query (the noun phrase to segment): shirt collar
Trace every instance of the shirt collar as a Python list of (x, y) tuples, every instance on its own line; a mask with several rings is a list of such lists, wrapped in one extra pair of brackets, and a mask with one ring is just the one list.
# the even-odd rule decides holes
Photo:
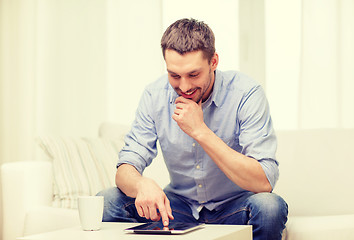
[(220, 71), (219, 70), (215, 70), (215, 79), (212, 93), (211, 97), (211, 101), (218, 107), (220, 106), (221, 102), (221, 94), (222, 86), (221, 88), (222, 82), (222, 75)]
[(167, 78), (168, 84), (170, 91), (169, 90), (170, 94), (169, 94), (170, 96), (170, 104), (174, 104), (176, 99), (178, 96), (178, 95), (169, 82)]

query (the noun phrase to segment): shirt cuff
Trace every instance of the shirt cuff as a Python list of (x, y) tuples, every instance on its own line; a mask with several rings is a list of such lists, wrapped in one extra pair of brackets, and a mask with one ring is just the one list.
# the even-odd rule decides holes
[(261, 165), (271, 186), (273, 190), (277, 181), (279, 177), (279, 170), (277, 161), (272, 159), (263, 159), (258, 162), (261, 164)]

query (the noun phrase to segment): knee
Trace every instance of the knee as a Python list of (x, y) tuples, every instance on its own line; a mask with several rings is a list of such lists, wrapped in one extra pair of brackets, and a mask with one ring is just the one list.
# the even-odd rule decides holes
[(285, 201), (279, 196), (273, 193), (259, 193), (251, 196), (248, 200), (249, 207), (250, 211), (250, 215), (249, 224), (253, 225), (253, 233), (255, 239), (281, 239), (283, 230), (287, 221), (288, 207)]
[(252, 195), (249, 199), (250, 208), (253, 209), (253, 210), (255, 214), (260, 214), (264, 216), (267, 216), (267, 218), (278, 218), (282, 219), (286, 221), (288, 213), (288, 206), (286, 202), (279, 196), (273, 193), (260, 193)]
[[(130, 198), (128, 197), (116, 187), (112, 187), (112, 188), (105, 189), (96, 194), (98, 196), (103, 196), (104, 198), (104, 202), (103, 219), (101, 219), (105, 222), (114, 222), (119, 220), (121, 216), (124, 216), (124, 213), (121, 212), (125, 210), (125, 206), (129, 203)], [(135, 204), (133, 200), (131, 200), (131, 204)]]
[(110, 208), (111, 205), (116, 205), (119, 200), (121, 199), (124, 194), (116, 187), (112, 187), (103, 190), (96, 194), (98, 196), (103, 196), (104, 198), (104, 207), (106, 208)]
[(98, 196), (104, 196), (105, 201), (107, 198), (107, 200), (109, 199), (113, 199), (117, 198), (120, 194), (120, 190), (116, 187), (110, 187), (112, 188), (108, 188), (103, 190), (96, 194)]

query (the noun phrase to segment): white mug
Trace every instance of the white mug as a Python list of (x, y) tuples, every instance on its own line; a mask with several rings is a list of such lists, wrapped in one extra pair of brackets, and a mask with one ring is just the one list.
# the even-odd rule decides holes
[(98, 230), (101, 228), (102, 218), (103, 216), (104, 198), (103, 196), (79, 196), (78, 199), (78, 207), (81, 225), (83, 230), (88, 231), (93, 231)]

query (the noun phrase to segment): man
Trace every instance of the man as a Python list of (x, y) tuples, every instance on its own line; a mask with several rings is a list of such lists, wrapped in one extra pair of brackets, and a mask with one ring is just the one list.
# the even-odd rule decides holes
[[(287, 219), (287, 205), (282, 198), (271, 192), (278, 178), (278, 163), (275, 159), (276, 139), (265, 94), (257, 83), (239, 72), (222, 72), (217, 69), (219, 58), (215, 50), (215, 41), (213, 32), (205, 23), (190, 19), (181, 19), (169, 26), (162, 37), (161, 44), (168, 73), (146, 88), (141, 99), (131, 131), (126, 136), (126, 144), (120, 153), (117, 166), (116, 183), (118, 188), (108, 189), (98, 194), (105, 196), (104, 221), (125, 221), (134, 222), (161, 221), (167, 227), (170, 221), (187, 222), (201, 222), (219, 224), (249, 224), (253, 226), (253, 239), (280, 239)], [(140, 175), (157, 154), (156, 145), (158, 139), (171, 179), (170, 184), (163, 190), (152, 180)]]

